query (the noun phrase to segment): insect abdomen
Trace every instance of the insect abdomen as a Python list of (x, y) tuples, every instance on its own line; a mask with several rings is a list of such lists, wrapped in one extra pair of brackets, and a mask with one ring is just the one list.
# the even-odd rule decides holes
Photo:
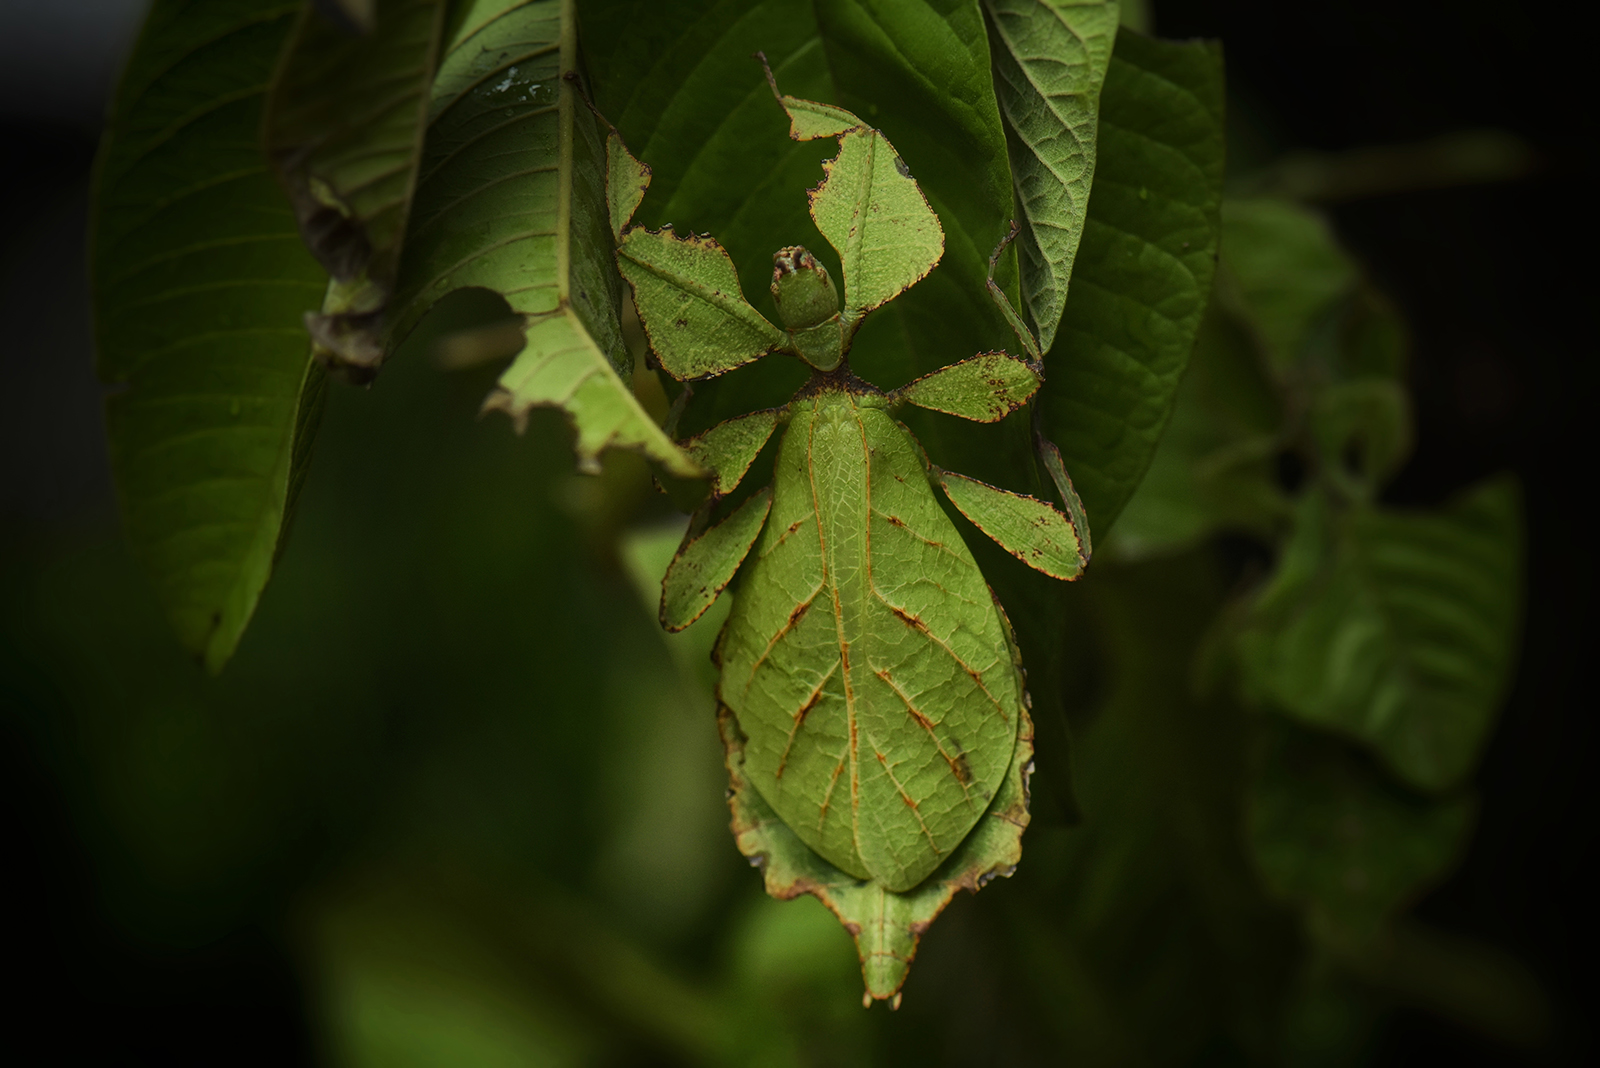
[(848, 393), (824, 392), (794, 414), (777, 460), (772, 513), (734, 605), (723, 647), (722, 700), (733, 710), (748, 740), (745, 760), (755, 786), (797, 835), (831, 863), (859, 878), (873, 877), (896, 891), (911, 888), (932, 872), (978, 821), (1010, 764), (1022, 694), (1003, 625), (967, 547), (935, 500), (914, 446), (904, 429), (879, 408), (858, 406)]

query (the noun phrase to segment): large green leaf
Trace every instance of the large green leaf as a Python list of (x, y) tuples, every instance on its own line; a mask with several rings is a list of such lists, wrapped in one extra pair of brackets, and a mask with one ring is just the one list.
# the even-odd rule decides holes
[(1223, 91), (1221, 50), (1214, 42), (1158, 42), (1123, 28), (1119, 33), (1101, 97), (1098, 156), (1088, 214), (1057, 341), (1047, 358), (1042, 404), (1045, 431), (1060, 447), (1095, 532), (1108, 531), (1147, 470), (1167, 423), (1210, 293), (1216, 255), (1223, 161)]
[(608, 198), (605, 129), (586, 108), (570, 75), (579, 70), (573, 0), (475, 0), (459, 7), (435, 78), (426, 141), (388, 334), (392, 349), (439, 299), (458, 289), (476, 287), (498, 292), (527, 322), (526, 344), (486, 404), (505, 411), (521, 424), (533, 406), (559, 407), (575, 426), (580, 468), (596, 470), (600, 451), (612, 446), (635, 449), (679, 475), (696, 476), (701, 468), (676, 448), (638, 403), (627, 383), (633, 372), (620, 327), (620, 282), (613, 258), (614, 235)]
[(997, 98), (1006, 126), (1016, 203), (1023, 224), (1020, 234), (1020, 281), (1023, 300), (1042, 350), (1051, 348), (1066, 301), (1073, 261), (1081, 238), (1095, 164), (1099, 99), (1118, 25), (1117, 0), (983, 0), (989, 22)]
[(301, 316), (323, 298), (325, 275), (302, 245), (290, 203), (273, 179), (258, 140), (264, 99), (281, 48), (301, 4), (238, 0), (204, 4), (157, 0), (122, 77), (100, 154), (94, 197), (91, 272), (94, 286), (99, 375), (116, 388), (107, 405), (111, 455), (129, 545), (151, 578), (183, 644), (216, 670), (230, 657), (257, 603), (282, 537), (318, 413), (324, 377), (312, 359)]
[(420, 153), (431, 84), (447, 6), (444, 0), (386, 0), (369, 5), (374, 24), (358, 34), (307, 4), (287, 46), (268, 104), (263, 136), (268, 154), (294, 204), (303, 238), (332, 278), (321, 312), (307, 317), (319, 359), (360, 380), (370, 378), (383, 358), (381, 319), (393, 287)]
[(1472, 489), (1439, 513), (1415, 513), (1361, 506), (1340, 509), (1321, 488), (1305, 493), (1277, 571), (1237, 639), (1246, 695), (1308, 724), (1344, 734), (1371, 745), (1402, 780), (1419, 789), (1437, 791), (1457, 784), (1472, 768), (1509, 679), (1514, 658), (1520, 599), (1521, 537), (1518, 494), (1512, 481), (1494, 480)]

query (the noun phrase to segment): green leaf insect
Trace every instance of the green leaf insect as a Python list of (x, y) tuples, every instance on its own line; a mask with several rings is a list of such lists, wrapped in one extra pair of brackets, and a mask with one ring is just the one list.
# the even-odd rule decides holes
[[(1018, 863), (1032, 750), (1029, 700), (1011, 625), (936, 492), (1015, 557), (1057, 579), (1076, 579), (1089, 559), (1081, 508), (1063, 468), (1056, 479), (1068, 510), (935, 467), (894, 411), (908, 404), (979, 422), (994, 422), (1026, 405), (1041, 385), (1040, 364), (993, 351), (947, 366), (888, 394), (851, 374), (847, 355), (861, 319), (930, 273), (944, 251), (940, 222), (887, 137), (842, 109), (778, 94), (796, 140), (836, 137), (840, 148), (810, 199), (811, 217), (841, 257), (843, 298), (812, 253), (794, 246), (775, 253), (772, 292), (783, 326), (773, 325), (744, 299), (730, 256), (711, 238), (624, 228), (649, 176), (612, 132), (609, 152), (618, 262), (660, 365), (680, 381), (718, 375), (777, 351), (810, 364), (813, 377), (784, 406), (732, 418), (682, 445), (715, 479), (662, 583), (661, 621), (669, 631), (688, 627), (739, 574), (738, 595), (717, 646), (722, 731), (728, 754), (736, 837), (778, 898), (811, 892), (831, 907), (857, 940), (869, 1001), (897, 998), (919, 936), (958, 888), (975, 889)], [(781, 425), (771, 485), (737, 499), (741, 481)], [(1023, 348), (1038, 352), (1023, 326)]]

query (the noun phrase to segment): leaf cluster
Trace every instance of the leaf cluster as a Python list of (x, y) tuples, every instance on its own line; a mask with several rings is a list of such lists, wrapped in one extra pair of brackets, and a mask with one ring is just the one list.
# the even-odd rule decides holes
[[(7, 655), (39, 676), (86, 749), (83, 790), (109, 805), (103, 878), (154, 941), (203, 942), (284, 886), (303, 887), (303, 966), (340, 1060), (384, 1059), (401, 1046), (469, 1059), (838, 1063), (1075, 1056), (1090, 1063), (1324, 1062), (1350, 1055), (1385, 1004), (1409, 999), (1514, 1041), (1538, 1036), (1541, 1003), (1516, 968), (1408, 922), (1406, 908), (1458, 858), (1473, 824), (1472, 773), (1513, 665), (1522, 553), (1515, 486), (1497, 480), (1433, 510), (1392, 508), (1382, 494), (1411, 447), (1402, 324), (1312, 213), (1274, 200), (1223, 204), (1221, 49), (1117, 30), (1115, 5), (995, 0), (725, 0), (684, 5), (625, 0), (381, 0), (368, 4), (156, 0), (118, 92), (96, 177), (93, 270), (99, 355), (127, 547), (76, 553), (27, 584), (7, 579)], [(770, 905), (729, 870), (721, 782), (704, 664), (718, 609), (682, 635), (656, 635), (605, 555), (623, 518), (651, 514), (641, 453), (662, 482), (705, 478), (712, 426), (782, 404), (806, 377), (800, 361), (760, 360), (669, 397), (648, 372), (613, 253), (623, 209), (607, 193), (607, 117), (654, 175), (627, 206), (646, 228), (717, 234), (743, 291), (765, 300), (771, 251), (801, 243), (843, 277), (802, 196), (833, 147), (790, 139), (753, 51), (795, 96), (846, 107), (891, 138), (942, 224), (946, 255), (924, 281), (862, 323), (851, 354), (857, 370), (888, 391), (1011, 342), (1012, 326), (986, 291), (990, 250), (1016, 219), (1020, 235), (993, 275), (1042, 351), (1037, 411), (980, 426), (928, 410), (906, 416), (934, 463), (1042, 497), (1056, 468), (1070, 470), (1102, 557), (1067, 597), (953, 516), (1016, 625), (1035, 703), (1033, 822), (1023, 874), (955, 907), (923, 952), (900, 1014), (840, 1015), (860, 982), (836, 921), (811, 905)], [(185, 647), (215, 671), (233, 655), (281, 553), (286, 574), (233, 678), (203, 680), (164, 646), (140, 583), (149, 581)], [(635, 577), (661, 575), (682, 527), (629, 537), (621, 551)], [(311, 481), (299, 547), (283, 547), (325, 403), (329, 473)], [(484, 397), (529, 429), (519, 451), (467, 417)], [(328, 839), (338, 879), (304, 857), (306, 836)], [(376, 15), (362, 35), (323, 14), (347, 5)], [(370, 381), (372, 397), (328, 389), (328, 376)], [(156, 923), (150, 882), (181, 904)], [(573, 453), (598, 480), (555, 475)], [(659, 425), (678, 398), (677, 443)]]

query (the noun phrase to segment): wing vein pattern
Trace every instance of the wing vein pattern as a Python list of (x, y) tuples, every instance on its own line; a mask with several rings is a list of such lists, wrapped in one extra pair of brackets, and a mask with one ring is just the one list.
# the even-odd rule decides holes
[(934, 871), (979, 821), (1010, 767), (1024, 698), (1007, 628), (967, 547), (937, 501), (910, 435), (872, 398), (826, 389), (796, 404), (778, 453), (771, 513), (738, 591), (722, 643), (720, 695), (747, 738), (745, 761), (755, 787), (805, 843), (843, 871), (897, 890), (911, 889)]

